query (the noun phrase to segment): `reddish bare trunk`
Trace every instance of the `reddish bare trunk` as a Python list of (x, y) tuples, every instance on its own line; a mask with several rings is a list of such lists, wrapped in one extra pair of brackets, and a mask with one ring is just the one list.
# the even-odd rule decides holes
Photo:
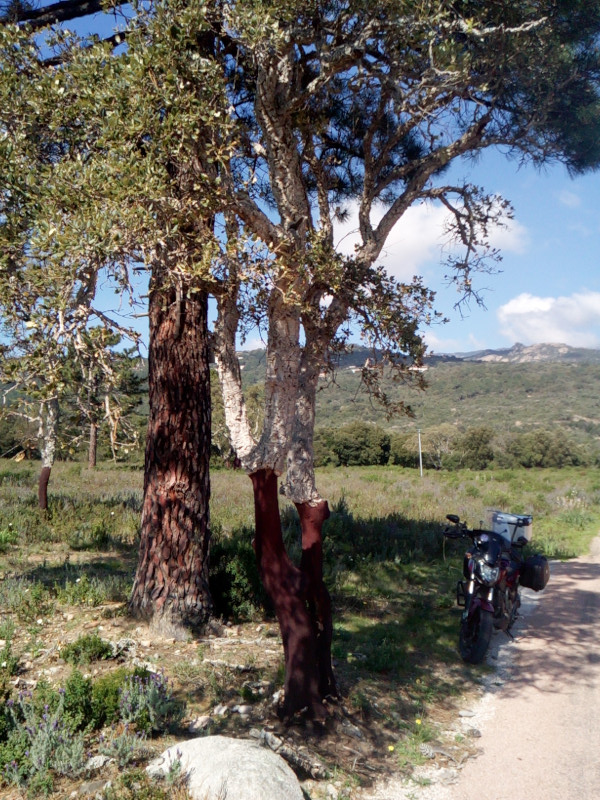
[(47, 493), (49, 480), (51, 472), (51, 467), (47, 466), (44, 466), (40, 473), (38, 481), (38, 505), (40, 510), (47, 510), (48, 506), (48, 498)]
[(307, 608), (305, 587), (302, 572), (290, 561), (283, 543), (277, 491), (277, 477), (272, 470), (261, 469), (250, 475), (254, 491), (256, 530), (255, 549), (262, 581), (274, 605), (280, 627), (283, 642), (285, 662), (285, 698), (281, 714), (287, 718), (304, 709), (308, 716), (323, 720), (325, 713), (319, 694), (316, 664), (316, 652), (314, 630)]
[(130, 603), (131, 610), (136, 614), (153, 619), (154, 623), (167, 629), (199, 625), (207, 619), (212, 608), (208, 584), (209, 507), (210, 401), (206, 295), (198, 293), (185, 294), (185, 287), (165, 287), (162, 272), (155, 269), (150, 294), (149, 402), (150, 409), (145, 458), (145, 473), (139, 562)]
[(324, 521), (331, 515), (326, 501), (322, 501), (314, 506), (304, 503), (295, 504), (300, 518), (302, 533), (302, 548), (301, 569), (305, 582), (305, 589), (315, 640), (319, 692), (321, 697), (339, 697), (331, 660), (331, 647), (333, 631), (331, 601), (329, 593), (323, 581), (323, 559), (322, 528)]

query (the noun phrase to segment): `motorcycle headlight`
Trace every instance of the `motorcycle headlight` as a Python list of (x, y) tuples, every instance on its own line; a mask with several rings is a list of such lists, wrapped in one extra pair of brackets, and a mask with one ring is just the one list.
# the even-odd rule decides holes
[(490, 566), (481, 561), (476, 561), (475, 571), (476, 575), (481, 582), (488, 585), (493, 585), (498, 579), (500, 571), (499, 567), (495, 566)]

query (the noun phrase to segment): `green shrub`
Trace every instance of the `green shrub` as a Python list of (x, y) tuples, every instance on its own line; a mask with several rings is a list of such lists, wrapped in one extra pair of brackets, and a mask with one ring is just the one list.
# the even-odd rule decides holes
[(313, 442), (314, 462), (317, 467), (325, 466), (329, 464), (337, 464), (337, 458), (333, 450), (333, 444), (335, 436), (335, 429), (331, 428), (317, 428), (314, 432)]
[(115, 759), (119, 767), (124, 767), (136, 761), (145, 755), (147, 751), (145, 743), (146, 739), (146, 733), (139, 731), (130, 731), (127, 724), (120, 729), (114, 727), (106, 736), (101, 735), (99, 749), (100, 753)]
[(7, 527), (0, 529), (0, 552), (2, 553), (6, 552), (9, 548), (17, 543), (19, 537), (17, 532), (10, 523)]
[(338, 428), (333, 434), (332, 449), (337, 458), (338, 465), (344, 466), (377, 465), (384, 465), (388, 463), (390, 451), (390, 436), (382, 429), (377, 426), (361, 422), (355, 422)]
[(121, 691), (119, 702), (119, 712), (120, 720), (125, 723), (134, 724), (137, 730), (149, 734), (167, 730), (181, 720), (185, 711), (185, 704), (174, 696), (164, 675), (152, 673), (145, 676), (135, 675), (127, 679)]
[(133, 671), (121, 667), (97, 678), (92, 684), (91, 691), (91, 703), (92, 707), (91, 724), (94, 729), (99, 729), (108, 724), (112, 724), (120, 720), (120, 700), (122, 691), (128, 681), (136, 675), (140, 677), (147, 677), (148, 671), (137, 668)]
[[(19, 785), (28, 784), (31, 792), (39, 792), (41, 786), (52, 787), (51, 772), (75, 777), (83, 773), (86, 760), (83, 734), (74, 732), (70, 727), (65, 716), (65, 693), (37, 686), (35, 694), (22, 693), (15, 703), (11, 698), (7, 702), (9, 721), (7, 738), (0, 747), (0, 772), (5, 782)], [(41, 705), (46, 696), (50, 696), (54, 702)]]
[(92, 680), (83, 676), (78, 670), (74, 670), (69, 677), (64, 688), (64, 717), (66, 724), (74, 731), (83, 730), (93, 726), (94, 716), (92, 699), (93, 695)]
[(0, 606), (6, 611), (13, 612), (20, 621), (31, 622), (41, 617), (50, 615), (54, 607), (54, 599), (48, 589), (40, 581), (33, 581), (22, 578), (8, 578), (0, 583)]
[(528, 468), (536, 467), (541, 468), (563, 468), (569, 466), (579, 466), (589, 462), (589, 454), (572, 440), (570, 436), (559, 428), (551, 432), (543, 430), (535, 431), (514, 436), (507, 442), (505, 460), (512, 464)]
[(64, 646), (60, 652), (60, 656), (68, 663), (77, 666), (88, 664), (95, 661), (111, 658), (113, 654), (113, 649), (110, 643), (103, 640), (96, 634), (87, 634), (81, 636), (73, 642)]
[(418, 442), (417, 437), (413, 434), (393, 434), (390, 438), (390, 452), (389, 463), (404, 467), (415, 468), (419, 466)]
[[(157, 781), (149, 777), (143, 768), (137, 768), (123, 773), (103, 792), (102, 800), (170, 800), (173, 796), (173, 781)], [(183, 790), (179, 790), (176, 796), (183, 797)]]
[(72, 580), (66, 579), (63, 585), (55, 584), (54, 588), (58, 601), (63, 604), (95, 607), (109, 601), (120, 601), (124, 602), (127, 598), (131, 587), (131, 581), (128, 577), (120, 575), (109, 575), (101, 577), (82, 575)]
[(489, 466), (494, 459), (494, 451), (492, 447), (492, 443), (495, 435), (492, 429), (485, 426), (472, 428), (465, 432), (458, 442), (458, 446), (461, 451), (461, 456), (462, 466), (474, 470), (482, 470)]
[(5, 737), (0, 744), (0, 776), (4, 783), (20, 786), (25, 784), (31, 771), (31, 761), (28, 754), (30, 741), (27, 733), (22, 725), (15, 723), (10, 704), (6, 709), (8, 724)]
[(8, 618), (0, 624), (0, 639), (4, 640), (4, 644), (0, 652), (0, 693), (1, 693), (9, 678), (16, 674), (19, 660), (14, 654), (12, 650), (12, 641), (15, 631), (15, 626), (12, 619)]
[(269, 601), (260, 579), (255, 553), (251, 543), (255, 532), (247, 527), (243, 527), (230, 536), (218, 535), (212, 542), (209, 575), (210, 589), (214, 605), (214, 611), (217, 616), (242, 620), (253, 619), (264, 613), (264, 607), (270, 608)]

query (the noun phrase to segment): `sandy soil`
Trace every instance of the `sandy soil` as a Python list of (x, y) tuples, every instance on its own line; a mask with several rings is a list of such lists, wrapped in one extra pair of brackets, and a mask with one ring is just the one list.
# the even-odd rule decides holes
[(423, 768), (415, 776), (419, 782), (432, 782), (427, 786), (392, 781), (376, 788), (371, 797), (378, 800), (517, 800), (596, 800), (600, 793), (600, 537), (594, 541), (590, 555), (565, 563), (552, 563), (550, 582), (544, 592), (537, 595), (524, 589), (522, 614), (513, 643), (503, 635), (495, 635), (488, 660), (498, 667), (486, 681), (480, 701), (457, 722), (457, 727), (474, 726), (480, 730), (481, 755), (458, 766), (449, 763)]

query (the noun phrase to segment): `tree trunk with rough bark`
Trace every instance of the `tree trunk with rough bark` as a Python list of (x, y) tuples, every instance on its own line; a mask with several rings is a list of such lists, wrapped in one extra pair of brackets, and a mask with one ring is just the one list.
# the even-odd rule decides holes
[(150, 619), (159, 628), (180, 632), (185, 628), (198, 626), (207, 620), (212, 608), (208, 582), (209, 516), (210, 398), (207, 316), (207, 299), (204, 293), (185, 292), (190, 287), (168, 283), (166, 268), (159, 264), (154, 269), (150, 292), (149, 402), (150, 408), (145, 460), (144, 498), (142, 514), (139, 562), (130, 603), (131, 610), (136, 614)]

